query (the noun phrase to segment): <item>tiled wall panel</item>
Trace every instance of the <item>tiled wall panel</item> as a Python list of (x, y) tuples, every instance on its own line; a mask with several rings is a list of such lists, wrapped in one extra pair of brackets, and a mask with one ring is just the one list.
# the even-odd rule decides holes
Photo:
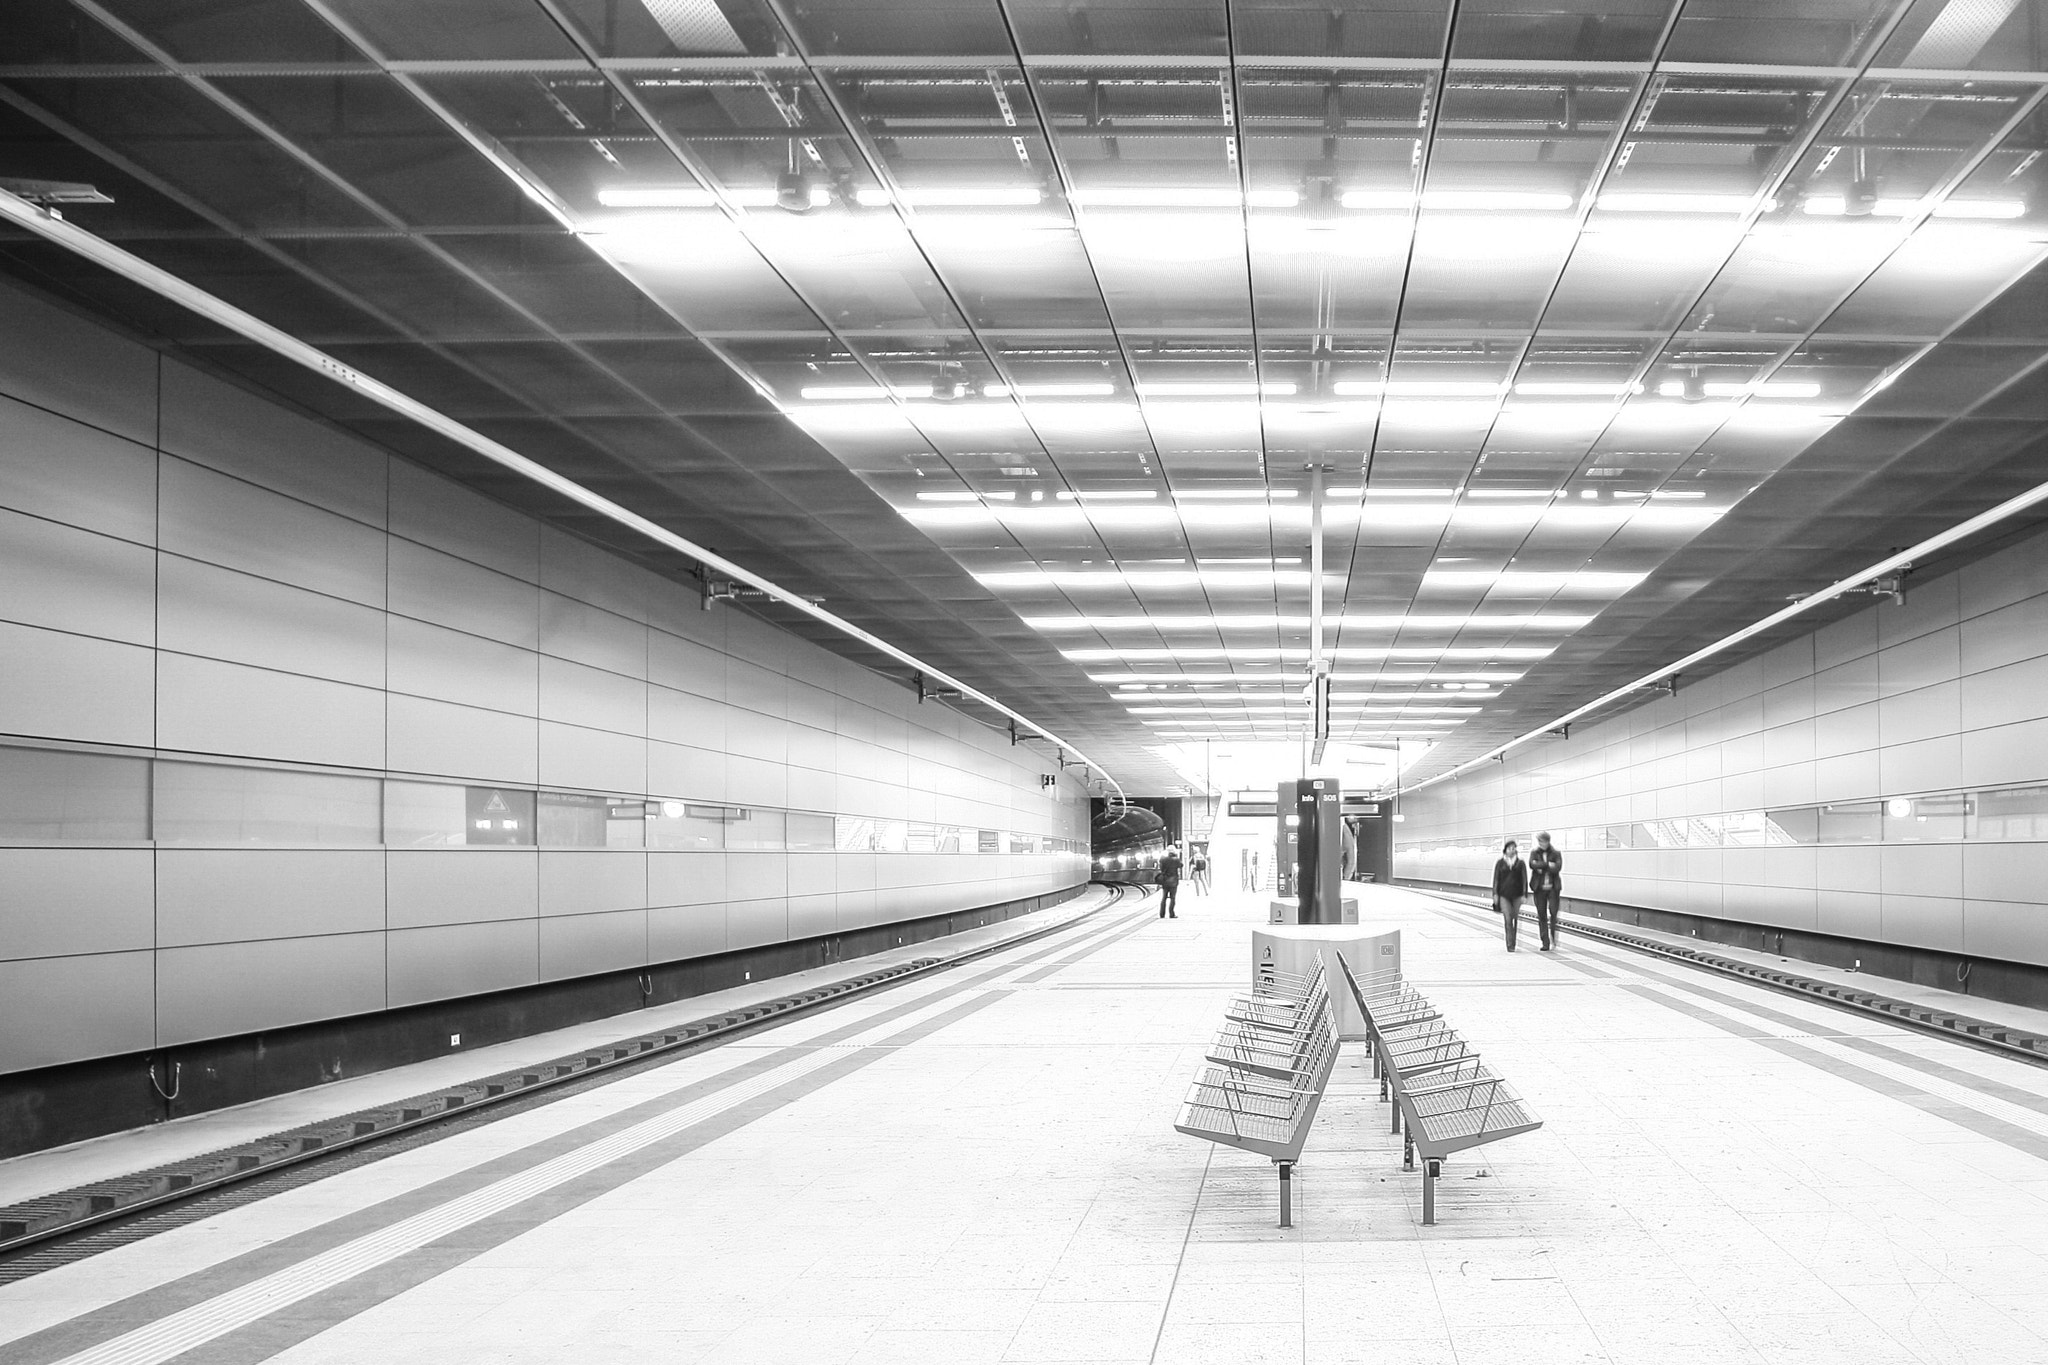
[[(1911, 582), (1904, 606), (1883, 601), (1711, 677), (1685, 679), (1678, 693), (1573, 732), (1568, 741), (1524, 748), (1498, 766), (1406, 796), (1395, 865), (1401, 876), (1482, 884), (1500, 838), (1582, 826), (2048, 785), (2048, 533), (2024, 539), (1938, 579)], [(2048, 839), (1974, 833), (1918, 839), (1888, 834), (1879, 842), (1665, 851), (1591, 848), (1567, 852), (1567, 895), (2048, 965)]]
[[(521, 786), (963, 825), (1087, 842), (1086, 796), (1073, 780), (1040, 790), (1041, 757), (730, 605), (704, 612), (698, 594), (297, 412), (0, 285), (0, 741), (412, 780)], [(893, 853), (431, 848), (356, 834), (342, 846), (284, 843), (253, 810), (245, 834), (214, 843), (41, 846), (0, 833), (0, 1072), (625, 968), (1056, 891), (1086, 880), (1086, 853), (986, 856)]]

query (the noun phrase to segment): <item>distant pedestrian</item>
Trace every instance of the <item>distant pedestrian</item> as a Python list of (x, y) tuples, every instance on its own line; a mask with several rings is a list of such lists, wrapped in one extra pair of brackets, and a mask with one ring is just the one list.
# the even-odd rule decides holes
[(1540, 831), (1536, 836), (1536, 845), (1529, 857), (1529, 885), (1538, 923), (1542, 951), (1551, 951), (1556, 946), (1561, 885), (1562, 854), (1552, 845), (1550, 833)]
[(1520, 902), (1528, 889), (1528, 866), (1520, 859), (1516, 842), (1508, 839), (1503, 846), (1502, 855), (1496, 864), (1493, 875), (1493, 889), (1497, 908), (1503, 919), (1507, 952), (1515, 952)]
[(1209, 864), (1205, 853), (1196, 851), (1190, 860), (1190, 877), (1193, 888), (1197, 894), (1206, 896), (1209, 891)]
[(1181, 878), (1183, 862), (1177, 846), (1169, 846), (1158, 864), (1157, 878), (1162, 894), (1159, 917), (1177, 917), (1176, 907), (1177, 893)]

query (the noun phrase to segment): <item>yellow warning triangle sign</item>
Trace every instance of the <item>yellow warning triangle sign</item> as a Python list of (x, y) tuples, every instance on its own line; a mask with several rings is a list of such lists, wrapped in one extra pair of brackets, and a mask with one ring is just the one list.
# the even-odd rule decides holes
[(486, 813), (509, 813), (509, 808), (501, 793), (493, 792), (484, 809)]

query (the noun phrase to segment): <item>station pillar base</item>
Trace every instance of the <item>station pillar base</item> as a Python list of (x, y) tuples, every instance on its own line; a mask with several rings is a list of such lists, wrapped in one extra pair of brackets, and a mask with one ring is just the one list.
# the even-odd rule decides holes
[[(1400, 975), (1402, 967), (1400, 928), (1384, 924), (1306, 925), (1285, 924), (1253, 931), (1253, 982), (1270, 981), (1272, 972), (1304, 977), (1314, 970), (1316, 953), (1333, 948), (1340, 951), (1363, 987), (1376, 978)], [(1348, 1041), (1365, 1038), (1365, 1022), (1334, 960), (1325, 962), (1337, 1036)]]

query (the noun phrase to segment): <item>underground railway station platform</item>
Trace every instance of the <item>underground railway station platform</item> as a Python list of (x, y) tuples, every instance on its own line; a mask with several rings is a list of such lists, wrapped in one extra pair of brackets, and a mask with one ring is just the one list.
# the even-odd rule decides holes
[(1512, 1362), (2048, 1365), (2048, 0), (0, 0), (0, 1365), (292, 1362)]
[[(1445, 1162), (1430, 1227), (1363, 1046), (1343, 1045), (1293, 1179), (1293, 1228), (1278, 1228), (1272, 1162), (1174, 1132), (1173, 1122), (1229, 1002), (1249, 984), (1244, 945), (1265, 909), (1239, 891), (1187, 897), (1173, 920), (1146, 899), (1100, 893), (966, 943), (985, 955), (668, 1059), (653, 1058), (552, 1099), (239, 1194), (225, 1192), (41, 1251), (31, 1275), (0, 1264), (0, 1354), (11, 1362), (483, 1360), (863, 1361), (2016, 1361), (2048, 1358), (2039, 1276), (2048, 1271), (2048, 1070), (1563, 927), (1556, 952), (1505, 951), (1486, 913), (1455, 897), (1360, 885), (1361, 914), (1402, 936), (1406, 974), (1541, 1114), (1542, 1128)], [(169, 1155), (174, 1132), (159, 1128), (0, 1166), (0, 1200)], [(277, 1100), (234, 1110), (204, 1141), (215, 1148), (307, 1121), (305, 1101)], [(543, 1034), (470, 1059), (475, 1075), (596, 1044)], [(361, 1103), (346, 1082), (324, 1103), (332, 1113)]]

